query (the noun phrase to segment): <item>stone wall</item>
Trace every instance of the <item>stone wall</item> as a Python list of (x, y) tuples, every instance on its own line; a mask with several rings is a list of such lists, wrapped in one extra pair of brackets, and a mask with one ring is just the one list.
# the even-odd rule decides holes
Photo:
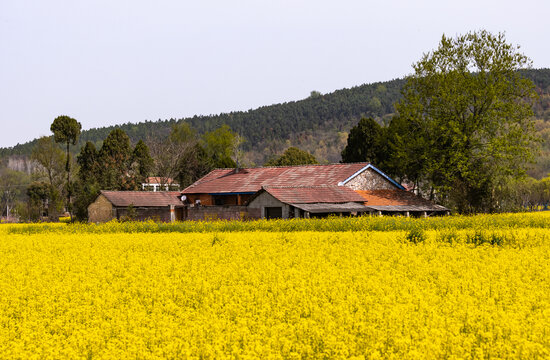
[(103, 195), (99, 195), (97, 199), (93, 203), (88, 206), (88, 221), (96, 223), (105, 222), (112, 220), (116, 216), (113, 212), (113, 207), (110, 201)]
[(398, 188), (387, 179), (374, 170), (370, 167), (344, 185), (354, 190), (394, 190)]

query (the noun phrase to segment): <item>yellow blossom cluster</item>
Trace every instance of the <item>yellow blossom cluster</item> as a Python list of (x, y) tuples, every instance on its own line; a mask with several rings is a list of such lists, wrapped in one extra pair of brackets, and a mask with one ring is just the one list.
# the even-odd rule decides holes
[(479, 230), (466, 228), (424, 229), (421, 242), (408, 241), (408, 231), (308, 231), (280, 232), (274, 231), (155, 233), (50, 231), (25, 234), (12, 231), (15, 226), (2, 225), (0, 231), (0, 358), (45, 359), (75, 358), (204, 359), (232, 358), (249, 359), (374, 359), (378, 358), (401, 359), (433, 358), (466, 359), (493, 358), (550, 358), (550, 232), (544, 228), (533, 227)]

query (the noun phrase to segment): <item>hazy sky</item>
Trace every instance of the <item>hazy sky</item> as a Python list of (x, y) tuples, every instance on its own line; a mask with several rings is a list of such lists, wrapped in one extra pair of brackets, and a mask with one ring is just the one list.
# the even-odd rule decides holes
[(311, 0), (274, 1), (94, 0), (0, 0), (0, 148), (31, 140), (41, 135), (50, 135), (49, 127), (55, 117), (64, 113), (79, 120), (85, 129), (123, 123), (243, 110), (307, 97), (312, 90), (328, 93), (341, 88), (401, 77), (411, 73), (411, 65), (425, 53), (436, 47), (443, 33), (450, 36), (484, 28), (492, 32), (505, 31), (508, 42), (521, 46), (537, 68), (550, 67), (549, 24), (550, 0), (455, 1), (433, 0), (384, 1), (346, 0), (333, 1)]

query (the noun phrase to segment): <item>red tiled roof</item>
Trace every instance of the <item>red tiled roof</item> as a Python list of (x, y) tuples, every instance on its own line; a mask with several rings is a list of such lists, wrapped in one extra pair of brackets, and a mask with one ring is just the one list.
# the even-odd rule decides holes
[(167, 207), (170, 205), (179, 206), (183, 205), (180, 199), (181, 194), (177, 191), (165, 192), (135, 191), (101, 191), (101, 194), (105, 196), (115, 207), (126, 207), (130, 205), (137, 207)]
[(264, 190), (283, 203), (292, 204), (330, 203), (364, 202), (363, 197), (350, 188), (343, 186), (317, 187), (307, 187), (265, 187)]
[(310, 165), (297, 166), (279, 167), (246, 168), (241, 169), (237, 172), (233, 169), (216, 169), (182, 191), (182, 193), (249, 193), (254, 193), (260, 190), (262, 186), (279, 187), (284, 187), (291, 186), (295, 187), (304, 186), (337, 186), (339, 182), (343, 182), (356, 173), (368, 165), (368, 163), (354, 163), (350, 164)]
[(359, 194), (366, 200), (365, 205), (368, 206), (382, 206), (405, 205), (428, 206), (433, 205), (433, 203), (410, 192), (402, 190), (358, 190), (355, 192)]

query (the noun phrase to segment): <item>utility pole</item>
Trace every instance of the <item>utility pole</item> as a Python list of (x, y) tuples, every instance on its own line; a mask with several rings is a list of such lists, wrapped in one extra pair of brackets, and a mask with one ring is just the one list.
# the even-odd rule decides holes
[(6, 207), (6, 220), (10, 219), (9, 218), (9, 190), (7, 190), (5, 191)]

